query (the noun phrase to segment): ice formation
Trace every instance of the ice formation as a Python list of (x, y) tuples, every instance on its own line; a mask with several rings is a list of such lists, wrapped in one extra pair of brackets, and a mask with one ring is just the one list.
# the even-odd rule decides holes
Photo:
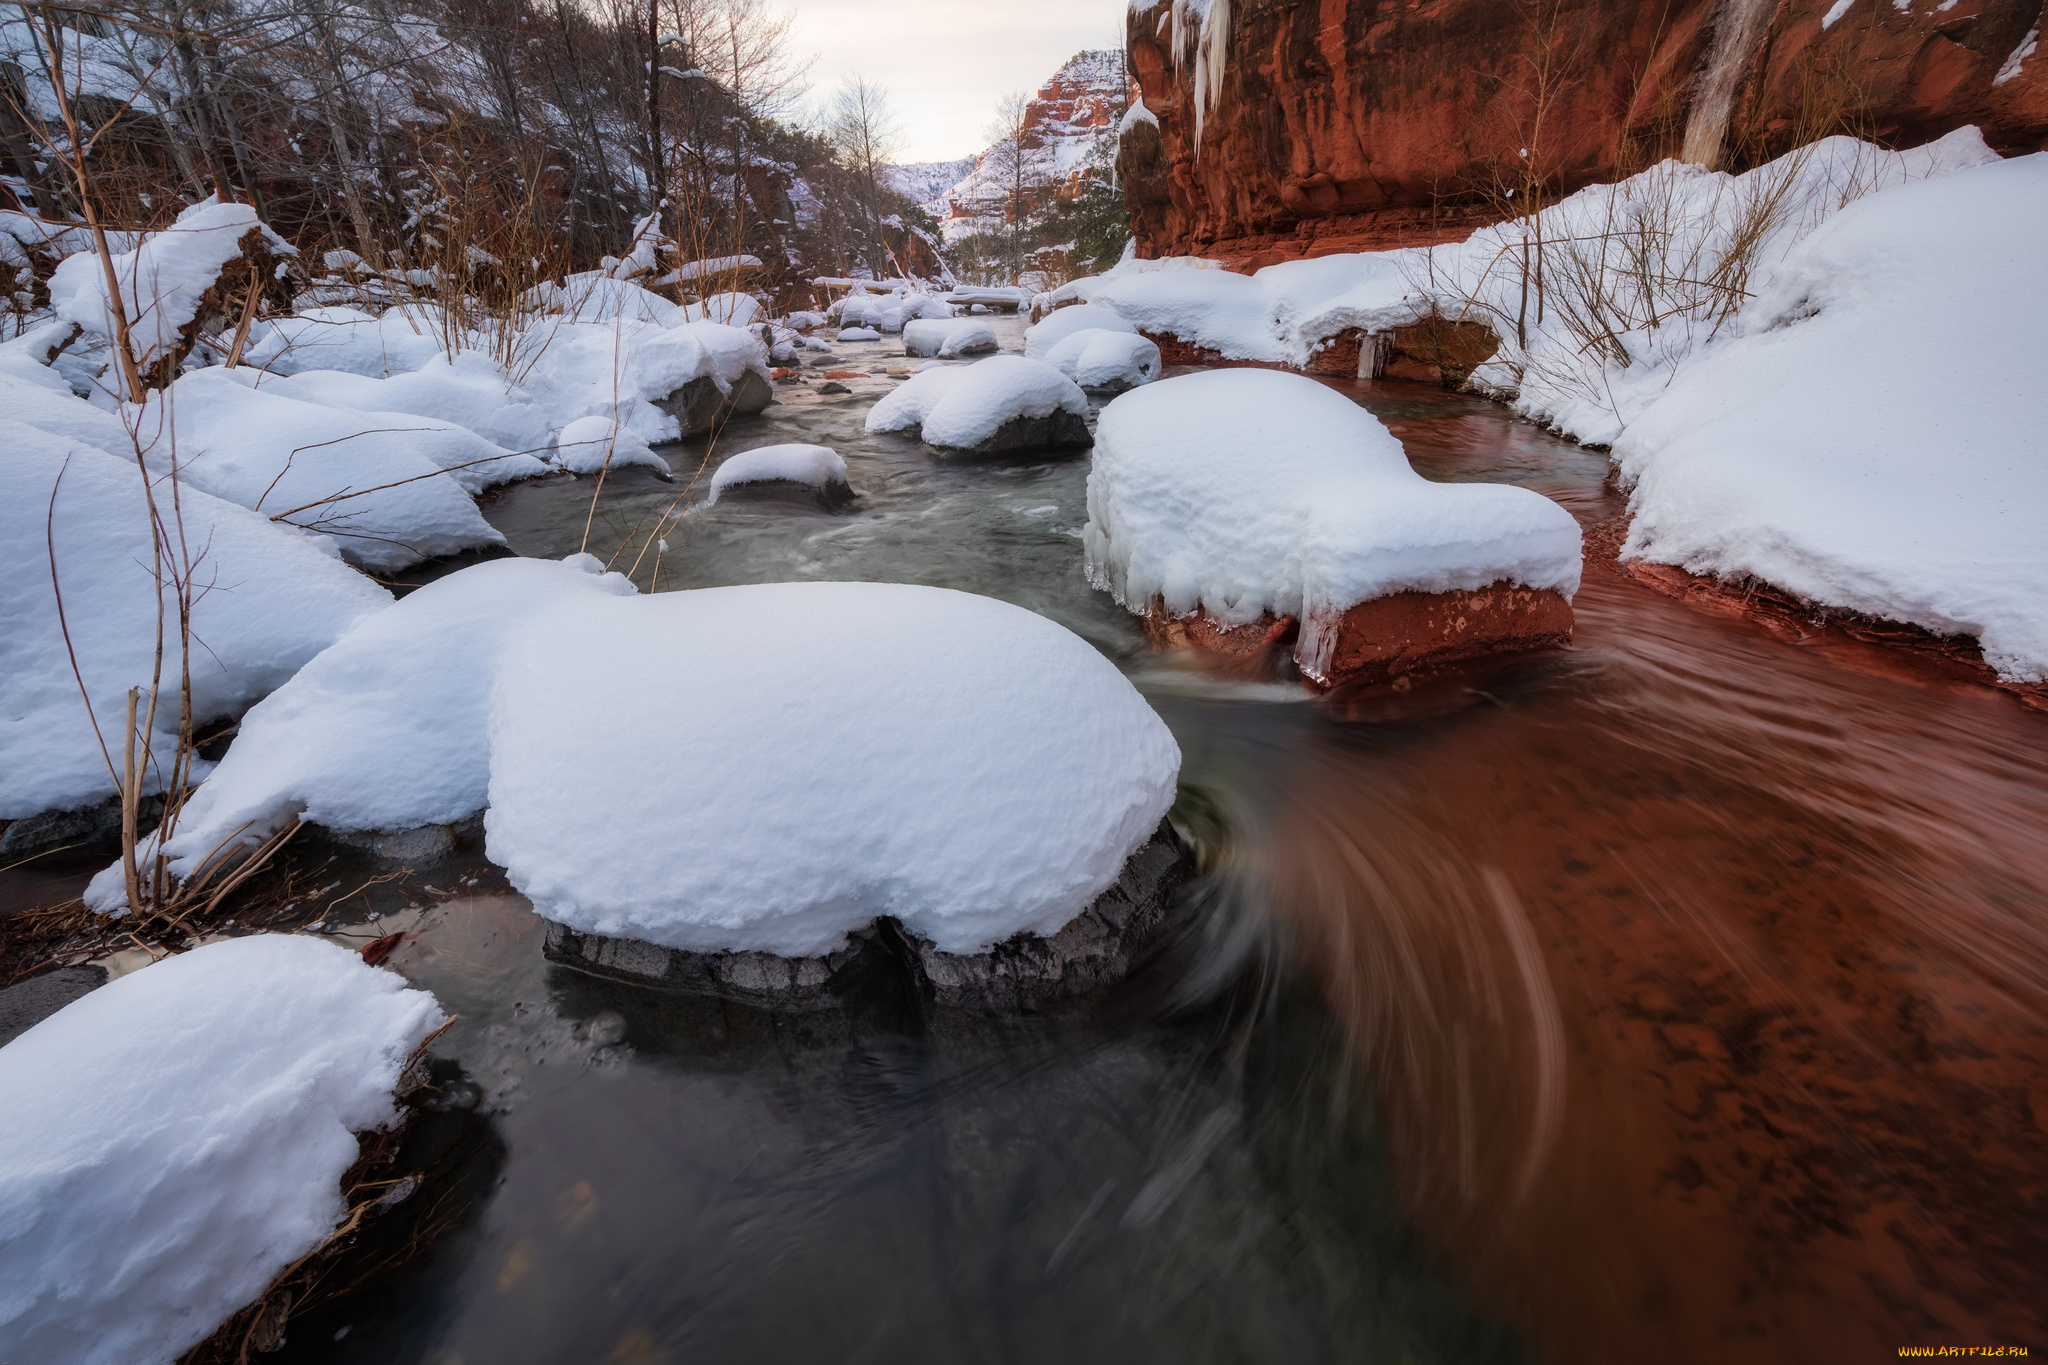
[(0, 1049), (0, 1359), (43, 1365), (170, 1365), (268, 1287), (278, 1274), (325, 1241), (346, 1215), (340, 1179), (358, 1157), (357, 1133), (385, 1127), (396, 1119), (392, 1096), (409, 1056), (443, 1018), (434, 997), (344, 948), (302, 936), (265, 935), (218, 942), (164, 959), (93, 990)]

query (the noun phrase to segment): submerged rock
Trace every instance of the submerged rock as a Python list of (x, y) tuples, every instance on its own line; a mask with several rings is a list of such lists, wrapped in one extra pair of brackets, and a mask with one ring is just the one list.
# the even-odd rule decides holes
[(780, 1012), (802, 1013), (836, 1009), (870, 986), (878, 969), (910, 973), (918, 994), (933, 1005), (982, 1013), (1026, 1012), (1044, 1009), (1120, 982), (1150, 954), (1169, 925), (1179, 891), (1195, 875), (1192, 858), (1170, 826), (1165, 823), (1131, 856), (1114, 884), (1051, 937), (1021, 933), (978, 954), (950, 954), (888, 918), (848, 935), (846, 947), (822, 957), (789, 957), (763, 952), (696, 952), (582, 931), (548, 920), (542, 952), (549, 960), (593, 974)]

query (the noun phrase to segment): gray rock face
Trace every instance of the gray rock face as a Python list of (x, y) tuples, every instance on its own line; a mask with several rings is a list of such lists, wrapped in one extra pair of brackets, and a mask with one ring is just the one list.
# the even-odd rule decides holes
[(718, 490), (718, 503), (782, 503), (813, 507), (828, 511), (836, 511), (850, 504), (855, 498), (849, 483), (841, 482), (813, 485), (794, 480), (770, 479), (728, 484)]
[(685, 439), (723, 426), (731, 417), (757, 415), (774, 400), (770, 384), (751, 369), (736, 380), (727, 394), (720, 392), (714, 379), (709, 376), (699, 376), (656, 404), (678, 420)]
[(1045, 451), (1085, 449), (1094, 443), (1084, 416), (1064, 410), (1058, 410), (1046, 417), (1018, 416), (1005, 421), (983, 441), (970, 447), (944, 447), (932, 445), (931, 449), (948, 458), (971, 458)]
[(91, 965), (62, 968), (0, 990), (0, 1047), (4, 1045), (65, 1006), (105, 983), (108, 974), (103, 967)]
[(1016, 1013), (1045, 1009), (1121, 981), (1150, 954), (1170, 922), (1180, 890), (1194, 875), (1193, 859), (1169, 826), (1165, 824), (1127, 862), (1115, 885), (1051, 938), (1021, 934), (978, 955), (949, 955), (886, 919), (850, 936), (847, 948), (823, 958), (789, 958), (760, 952), (696, 953), (626, 939), (587, 934), (553, 922), (547, 924), (543, 950), (548, 959), (592, 973), (787, 1013), (828, 1011), (871, 985), (878, 973), (908, 972), (919, 995), (937, 1007), (977, 1013)]
[[(118, 796), (83, 809), (48, 811), (6, 823), (0, 834), (0, 867), (44, 855), (60, 851), (76, 856), (109, 856), (119, 852), (121, 836), (121, 805)], [(139, 808), (138, 832), (144, 834), (154, 829), (165, 803), (160, 795), (144, 798)]]

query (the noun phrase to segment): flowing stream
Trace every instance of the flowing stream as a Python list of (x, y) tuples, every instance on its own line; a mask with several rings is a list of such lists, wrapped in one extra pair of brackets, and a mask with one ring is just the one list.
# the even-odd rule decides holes
[[(1093, 1012), (925, 1036), (914, 1014), (793, 1025), (600, 981), (543, 963), (531, 912), (491, 882), (359, 932), (417, 928), (391, 962), (463, 1017), (438, 1045), (478, 1099), (419, 1198), (437, 1200), (432, 1243), (293, 1325), (281, 1359), (493, 1365), (556, 1361), (961, 1360), (1803, 1361), (1878, 1358), (1907, 1343), (2048, 1343), (2048, 716), (1896, 651), (1719, 616), (1589, 562), (1573, 648), (1338, 707), (1288, 685), (1231, 683), (1150, 651), (1135, 622), (1082, 576), (1087, 459), (954, 466), (860, 428), (881, 377), (835, 399), (792, 385), (763, 417), (734, 425), (709, 459), (784, 440), (829, 443), (846, 458), (859, 501), (838, 515), (780, 503), (691, 506), (635, 575), (659, 591), (789, 578), (917, 581), (999, 596), (1060, 620), (1121, 665), (1174, 729), (1186, 785), (1215, 835), (1218, 878), (1175, 950)], [(1595, 526), (1621, 511), (1604, 460), (1473, 399), (1392, 381), (1341, 386), (1388, 422), (1425, 476), (1528, 484)], [(677, 484), (625, 470), (591, 508), (591, 480), (550, 479), (503, 490), (485, 509), (523, 555), (610, 551), (683, 495), (702, 445), (672, 448)], [(906, 366), (874, 344), (838, 348), (851, 369)]]

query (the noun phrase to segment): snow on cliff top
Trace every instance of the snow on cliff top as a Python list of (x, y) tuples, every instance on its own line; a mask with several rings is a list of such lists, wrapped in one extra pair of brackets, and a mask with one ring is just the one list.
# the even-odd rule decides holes
[(493, 706), (489, 851), (544, 915), (585, 930), (697, 950), (750, 949), (811, 956), (837, 948), (847, 932), (888, 914), (948, 952), (973, 952), (1020, 932), (1053, 934), (1112, 883), (1130, 854), (1151, 835), (1172, 801), (1180, 754), (1165, 726), (1111, 663), (1067, 629), (1021, 608), (955, 591), (895, 584), (790, 582), (581, 603), (538, 620), (510, 651)]
[[(158, 583), (142, 477), (134, 461), (0, 418), (0, 718), (0, 820), (89, 805), (115, 793), (108, 757), (120, 765), (127, 689), (149, 686), (156, 638)], [(392, 601), (384, 589), (340, 563), (324, 541), (189, 487), (180, 496), (185, 543), (195, 548), (192, 671), (194, 719), (202, 723), (231, 713), (284, 682), (307, 660)], [(159, 710), (155, 752), (167, 763), (177, 727), (176, 588), (162, 588), (173, 643), (166, 662), (167, 703)], [(72, 669), (73, 650), (108, 749), (102, 752)], [(68, 649), (50, 569), (54, 556), (70, 640)]]
[(1089, 521), (1084, 532), (1090, 577), (1133, 610), (1143, 610), (1156, 595), (1174, 615), (1201, 609), (1224, 624), (1244, 624), (1266, 613), (1300, 616), (1308, 628), (1356, 603), (1404, 590), (1431, 592), (1481, 588), (1500, 579), (1571, 595), (1580, 581), (1580, 531), (1571, 514), (1538, 493), (1508, 485), (1431, 483), (1412, 472), (1399, 443), (1376, 418), (1348, 399), (1301, 375), (1236, 368), (1182, 376), (1124, 394), (1102, 410), (1088, 488)]
[(395, 1117), (392, 1097), (406, 1060), (443, 1017), (433, 997), (341, 947), (299, 936), (259, 936), (214, 943), (145, 967), (96, 989), (0, 1048), (0, 1291), (0, 1359), (55, 1365), (168, 1365), (261, 1293), (278, 1273), (322, 1243), (346, 1215), (339, 1180), (359, 1155), (355, 1133), (387, 1126)]
[(2048, 233), (2048, 155), (2037, 154), (1884, 190), (1847, 207), (1794, 249), (1769, 276), (1730, 333), (1679, 367), (1669, 386), (1624, 432), (1614, 448), (1635, 514), (1624, 552), (1711, 575), (1754, 575), (1815, 601), (1980, 639), (1986, 660), (2009, 678), (2048, 679)]

